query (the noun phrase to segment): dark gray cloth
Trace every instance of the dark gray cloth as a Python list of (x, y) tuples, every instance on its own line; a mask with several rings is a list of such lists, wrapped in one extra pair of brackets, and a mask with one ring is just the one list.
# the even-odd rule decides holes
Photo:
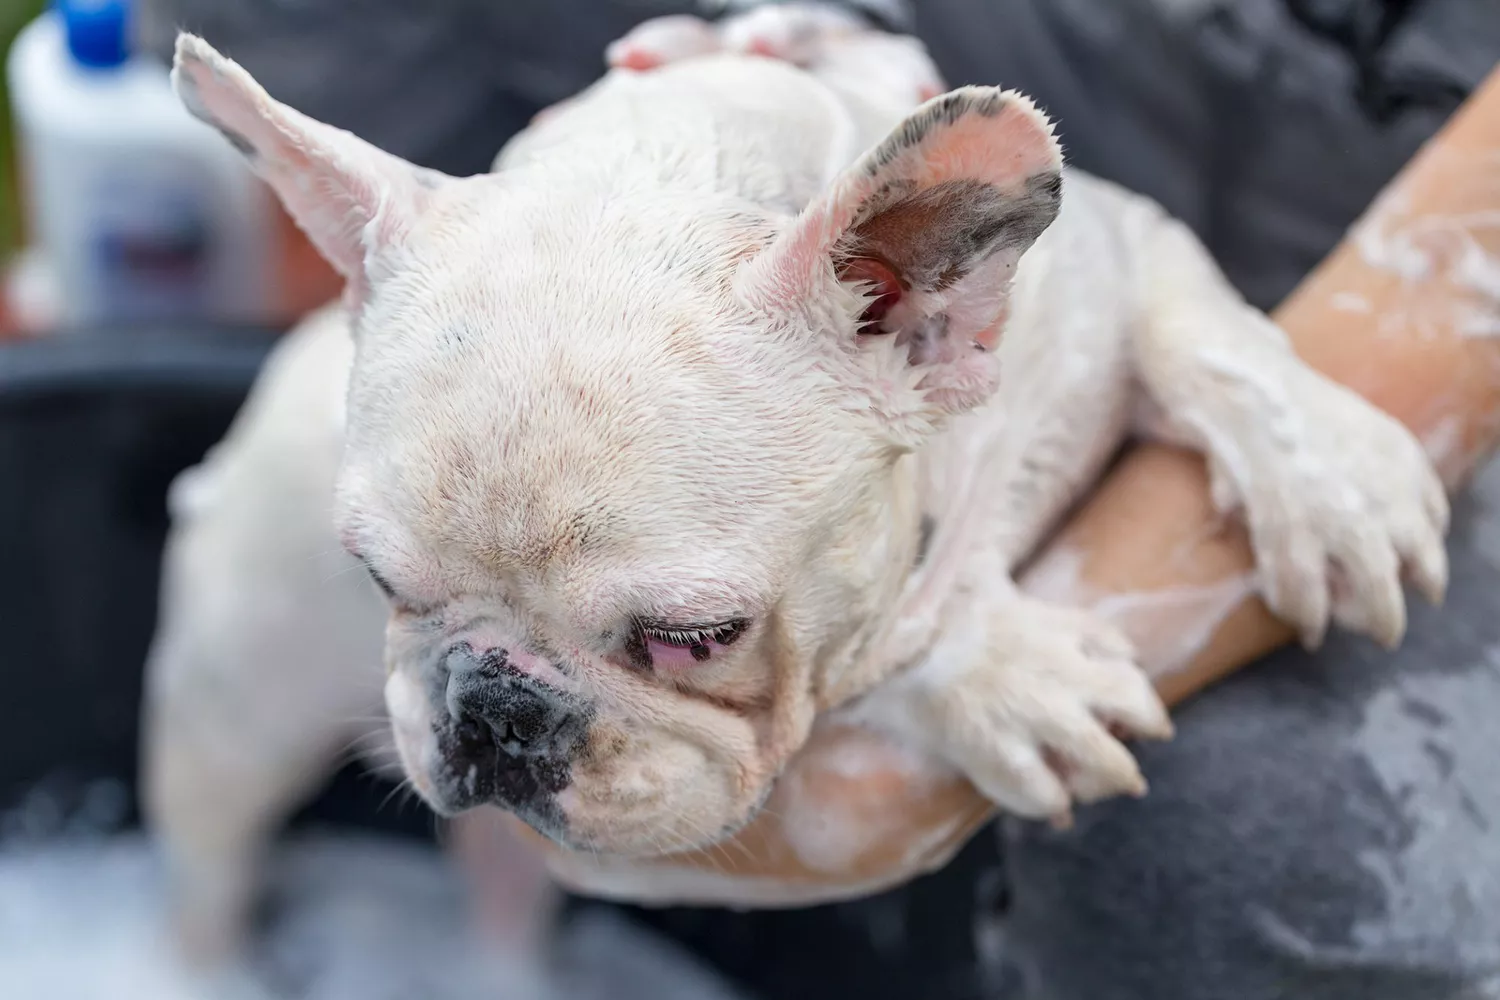
[(1500, 997), (1500, 662), (1500, 465), (1494, 465), (1458, 510), (1451, 546), (1454, 579), (1445, 609), (1413, 608), (1410, 632), (1401, 650), (1388, 655), (1366, 641), (1336, 635), (1317, 656), (1289, 650), (1220, 685), (1179, 712), (1177, 740), (1139, 750), (1153, 791), (1144, 801), (1112, 803), (1084, 811), (1075, 830), (1061, 835), (1033, 825), (1007, 824), (1003, 854), (1012, 897), (998, 952), (1021, 971), (1013, 997), (1028, 1000), (1170, 1000), (1478, 1000)]
[[(1500, 997), (1500, 580), (1500, 471), (1494, 471), (1457, 517), (1450, 603), (1440, 614), (1417, 606), (1405, 646), (1393, 656), (1340, 636), (1316, 657), (1290, 651), (1219, 686), (1180, 711), (1177, 741), (1141, 750), (1153, 795), (1083, 811), (1073, 833), (1004, 825), (1003, 863), (974, 862), (974, 894), (948, 906), (953, 935), (973, 938), (967, 957), (912, 956), (930, 996), (985, 996), (1019, 1000), (1480, 1000)], [(916, 26), (953, 82), (996, 82), (1030, 91), (1058, 120), (1072, 163), (1153, 196), (1202, 234), (1233, 280), (1254, 302), (1270, 308), (1336, 243), (1349, 224), (1500, 58), (1500, 5), (1490, 0), (923, 0), (912, 5)], [(276, 96), (416, 161), (455, 173), (476, 172), (534, 111), (580, 88), (598, 75), (604, 45), (640, 19), (693, 7), (665, 0), (523, 3), (518, 0), (438, 0), (429, 4), (336, 0), (146, 0), (141, 34), (163, 53), (177, 24), (198, 30), (249, 66)], [(693, 917), (721, 946), (744, 953), (752, 931), (771, 941), (778, 926), (804, 927), (802, 914)], [(921, 885), (865, 903), (830, 909), (830, 921), (886, 926), (926, 892)], [(828, 981), (842, 960), (858, 980), (860, 956), (817, 948), (796, 982)], [(758, 962), (744, 961), (739, 975), (753, 979)], [(807, 995), (783, 983), (774, 996)]]
[[(1074, 0), (923, 0), (917, 7), (917, 29), (952, 82), (1000, 83), (1025, 90), (1055, 117), (1071, 163), (1153, 197), (1199, 232), (1237, 287), (1262, 308), (1272, 308), (1332, 248), (1352, 221), (1500, 58), (1500, 5), (1475, 0)], [(1377, 34), (1381, 44), (1342, 41), (1338, 17), (1310, 18), (1308, 7), (1339, 8), (1347, 21), (1373, 20), (1376, 13), (1403, 8), (1407, 14)]]
[(423, 165), (461, 176), (486, 171), (500, 146), (537, 111), (580, 90), (603, 73), (605, 46), (644, 19), (692, 9), (684, 0), (280, 0), (137, 0), (136, 37), (145, 50), (169, 60), (178, 29), (194, 30), (247, 68), (275, 97), (316, 118), (349, 130), (389, 151)]

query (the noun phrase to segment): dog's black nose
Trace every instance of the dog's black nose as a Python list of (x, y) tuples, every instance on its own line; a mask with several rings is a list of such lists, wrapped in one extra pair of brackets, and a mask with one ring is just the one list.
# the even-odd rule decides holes
[(568, 729), (571, 713), (557, 702), (519, 682), (507, 680), (469, 679), (450, 678), (451, 702), (457, 710), (454, 720), (456, 734), (462, 743), (481, 753), (495, 753), (514, 758), (544, 757), (562, 750), (555, 737)]
[(535, 808), (539, 801), (564, 788), (568, 781), (571, 756), (582, 738), (582, 718), (567, 696), (511, 668), (501, 655), (478, 656), (463, 644), (449, 652), (446, 660), (447, 678), (444, 693), (449, 721), (439, 734), (439, 747), (451, 776), (451, 799), (458, 810), (489, 801), (521, 811)]

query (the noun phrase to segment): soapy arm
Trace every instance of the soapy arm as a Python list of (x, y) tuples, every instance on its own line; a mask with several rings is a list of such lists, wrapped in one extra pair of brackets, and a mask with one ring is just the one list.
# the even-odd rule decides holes
[(1403, 569), (1429, 599), (1440, 603), (1448, 575), (1443, 540), (1449, 512), (1442, 486), (1413, 434), (1360, 396), (1302, 363), (1282, 329), (1240, 297), (1191, 230), (1144, 198), (1108, 187), (1105, 194), (1118, 198), (1136, 277), (1137, 315), (1130, 324), (1136, 375), (1161, 418), (1151, 422), (1169, 443), (1187, 444), (1207, 456), (1212, 499), (1217, 513), (1243, 515), (1256, 555), (1255, 590), (1280, 617), (1297, 627), (1306, 646), (1317, 647), (1331, 620), (1394, 647), (1404, 633)]

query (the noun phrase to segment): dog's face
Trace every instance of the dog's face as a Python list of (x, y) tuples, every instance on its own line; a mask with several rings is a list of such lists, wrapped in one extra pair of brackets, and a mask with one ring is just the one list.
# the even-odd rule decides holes
[(1023, 98), (982, 89), (959, 92), (926, 106), (795, 219), (778, 218), (726, 196), (609, 184), (609, 171), (588, 163), (458, 180), (420, 170), (273, 102), (244, 72), (196, 39), (182, 39), (174, 78), (185, 103), (242, 149), (349, 283), (358, 339), (338, 513), (347, 546), (365, 562), (390, 603), (387, 697), (399, 750), (414, 786), (440, 812), (498, 803), (567, 845), (635, 856), (686, 849), (719, 839), (752, 817), (779, 770), (805, 739), (830, 668), (853, 655), (893, 597), (914, 555), (917, 519), (890, 468), (950, 415), (987, 397), (996, 382), (993, 348), (1014, 263), (1057, 212), (1060, 156), (1044, 119)]
[[(407, 244), (415, 260), (444, 261), (443, 268), (415, 266), (372, 286), (364, 304), (338, 507), (343, 533), (390, 596), (388, 699), (406, 769), (425, 799), (444, 811), (497, 800), (554, 837), (603, 850), (643, 853), (694, 844), (747, 819), (811, 719), (812, 663), (821, 644), (841, 641), (849, 608), (882, 581), (883, 566), (849, 543), (849, 529), (887, 506), (871, 502), (888, 449), (845, 410), (839, 384), (817, 368), (817, 355), (770, 338), (731, 293), (732, 248), (747, 236), (732, 219), (697, 234), (645, 230), (639, 205), (590, 203), (577, 191), (544, 208), (530, 186), (514, 192), (494, 177), (452, 183), (428, 206), (428, 225)], [(565, 291), (545, 280), (564, 260), (589, 280)], [(889, 533), (884, 525), (868, 524), (865, 537)]]

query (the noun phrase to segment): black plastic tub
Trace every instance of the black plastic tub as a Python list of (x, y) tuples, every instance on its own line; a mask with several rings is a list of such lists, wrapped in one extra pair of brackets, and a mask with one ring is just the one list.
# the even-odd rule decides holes
[[(165, 498), (170, 481), (225, 433), (276, 336), (265, 330), (111, 330), (82, 332), (0, 346), (0, 583), (0, 668), (5, 671), (8, 697), (0, 701), (0, 813), (14, 808), (40, 788), (64, 808), (107, 779), (131, 791), (122, 805), (122, 822), (136, 822), (133, 791), (142, 667), (154, 626), (160, 558), (167, 525)], [(431, 821), (415, 810), (376, 810), (386, 792), (374, 778), (345, 774), (310, 812), (319, 819), (430, 833)]]

